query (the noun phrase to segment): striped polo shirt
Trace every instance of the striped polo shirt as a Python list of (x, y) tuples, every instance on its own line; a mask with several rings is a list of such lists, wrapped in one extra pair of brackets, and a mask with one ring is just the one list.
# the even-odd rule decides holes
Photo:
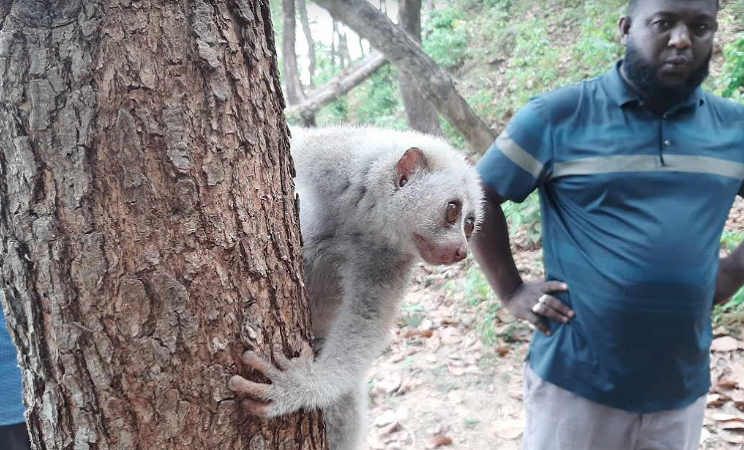
[(0, 426), (5, 426), (12, 425), (24, 422), (24, 406), (22, 396), (22, 383), (21, 374), (17, 360), (17, 352), (6, 327), (6, 321), (0, 306)]
[(700, 89), (684, 102), (661, 116), (650, 111), (621, 78), (619, 61), (607, 74), (533, 98), (514, 118), (477, 165), (484, 182), (505, 199), (521, 202), (536, 188), (540, 195), (546, 279), (567, 281), (570, 292), (555, 295), (575, 310), (576, 317), (566, 325), (550, 321), (551, 337), (535, 332), (529, 351), (530, 366), (542, 378), (592, 401), (633, 412), (644, 413), (687, 406), (709, 390), (709, 349), (712, 337), (710, 316), (719, 262), (719, 241), (735, 196), (744, 194), (744, 108)]

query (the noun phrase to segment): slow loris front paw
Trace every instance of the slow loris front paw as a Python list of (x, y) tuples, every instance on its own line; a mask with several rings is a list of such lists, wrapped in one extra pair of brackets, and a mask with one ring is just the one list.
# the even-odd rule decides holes
[(307, 395), (314, 391), (314, 386), (312, 373), (313, 351), (309, 344), (305, 343), (299, 357), (290, 359), (284, 356), (281, 349), (274, 349), (273, 355), (276, 365), (262, 358), (253, 352), (246, 352), (242, 358), (244, 364), (258, 371), (270, 380), (270, 384), (253, 382), (246, 379), (239, 375), (233, 376), (230, 380), (228, 386), (234, 392), (248, 395), (251, 399), (245, 399), (240, 403), (250, 414), (261, 417), (274, 417), (290, 413), (308, 405)]

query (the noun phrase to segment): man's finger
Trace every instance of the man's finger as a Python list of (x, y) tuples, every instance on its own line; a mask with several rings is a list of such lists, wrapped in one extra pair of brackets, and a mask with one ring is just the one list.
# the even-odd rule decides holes
[(568, 291), (568, 286), (566, 283), (554, 280), (544, 282), (543, 288), (543, 292), (546, 293), (557, 292), (561, 292)]
[(567, 320), (558, 320), (566, 323), (570, 319), (574, 317), (575, 313), (566, 305), (558, 299), (552, 296), (545, 294), (539, 300), (540, 303), (549, 308), (557, 312), (561, 317)]
[(545, 317), (552, 320), (563, 323), (567, 322), (569, 319), (543, 302), (538, 302), (532, 310), (536, 315)]
[(539, 330), (548, 336), (550, 336), (551, 332), (544, 321), (541, 316), (533, 312), (528, 314), (527, 315), (526, 320), (535, 326)]
[(231, 390), (235, 392), (246, 394), (255, 398), (266, 398), (266, 394), (268, 393), (268, 385), (253, 382), (246, 379), (239, 375), (235, 375), (229, 380), (228, 387)]

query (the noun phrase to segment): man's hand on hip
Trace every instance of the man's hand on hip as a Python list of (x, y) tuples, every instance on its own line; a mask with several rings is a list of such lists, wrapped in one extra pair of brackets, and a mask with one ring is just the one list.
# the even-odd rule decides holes
[(549, 294), (568, 291), (568, 287), (565, 283), (557, 281), (548, 281), (546, 282), (525, 282), (519, 285), (508, 301), (505, 302), (505, 307), (516, 318), (525, 320), (531, 323), (546, 335), (551, 335), (546, 319), (553, 320), (562, 323), (566, 323), (575, 316), (574, 312), (560, 300)]

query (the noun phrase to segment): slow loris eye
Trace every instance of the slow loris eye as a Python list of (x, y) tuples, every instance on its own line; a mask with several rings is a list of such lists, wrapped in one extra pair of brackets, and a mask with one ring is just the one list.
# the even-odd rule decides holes
[(456, 222), (459, 217), (460, 213), (460, 203), (456, 201), (448, 202), (446, 213), (446, 219), (448, 223), (453, 224)]
[(464, 227), (464, 231), (467, 239), (469, 239), (471, 236), (474, 230), (474, 218), (470, 217), (469, 217), (465, 219)]

